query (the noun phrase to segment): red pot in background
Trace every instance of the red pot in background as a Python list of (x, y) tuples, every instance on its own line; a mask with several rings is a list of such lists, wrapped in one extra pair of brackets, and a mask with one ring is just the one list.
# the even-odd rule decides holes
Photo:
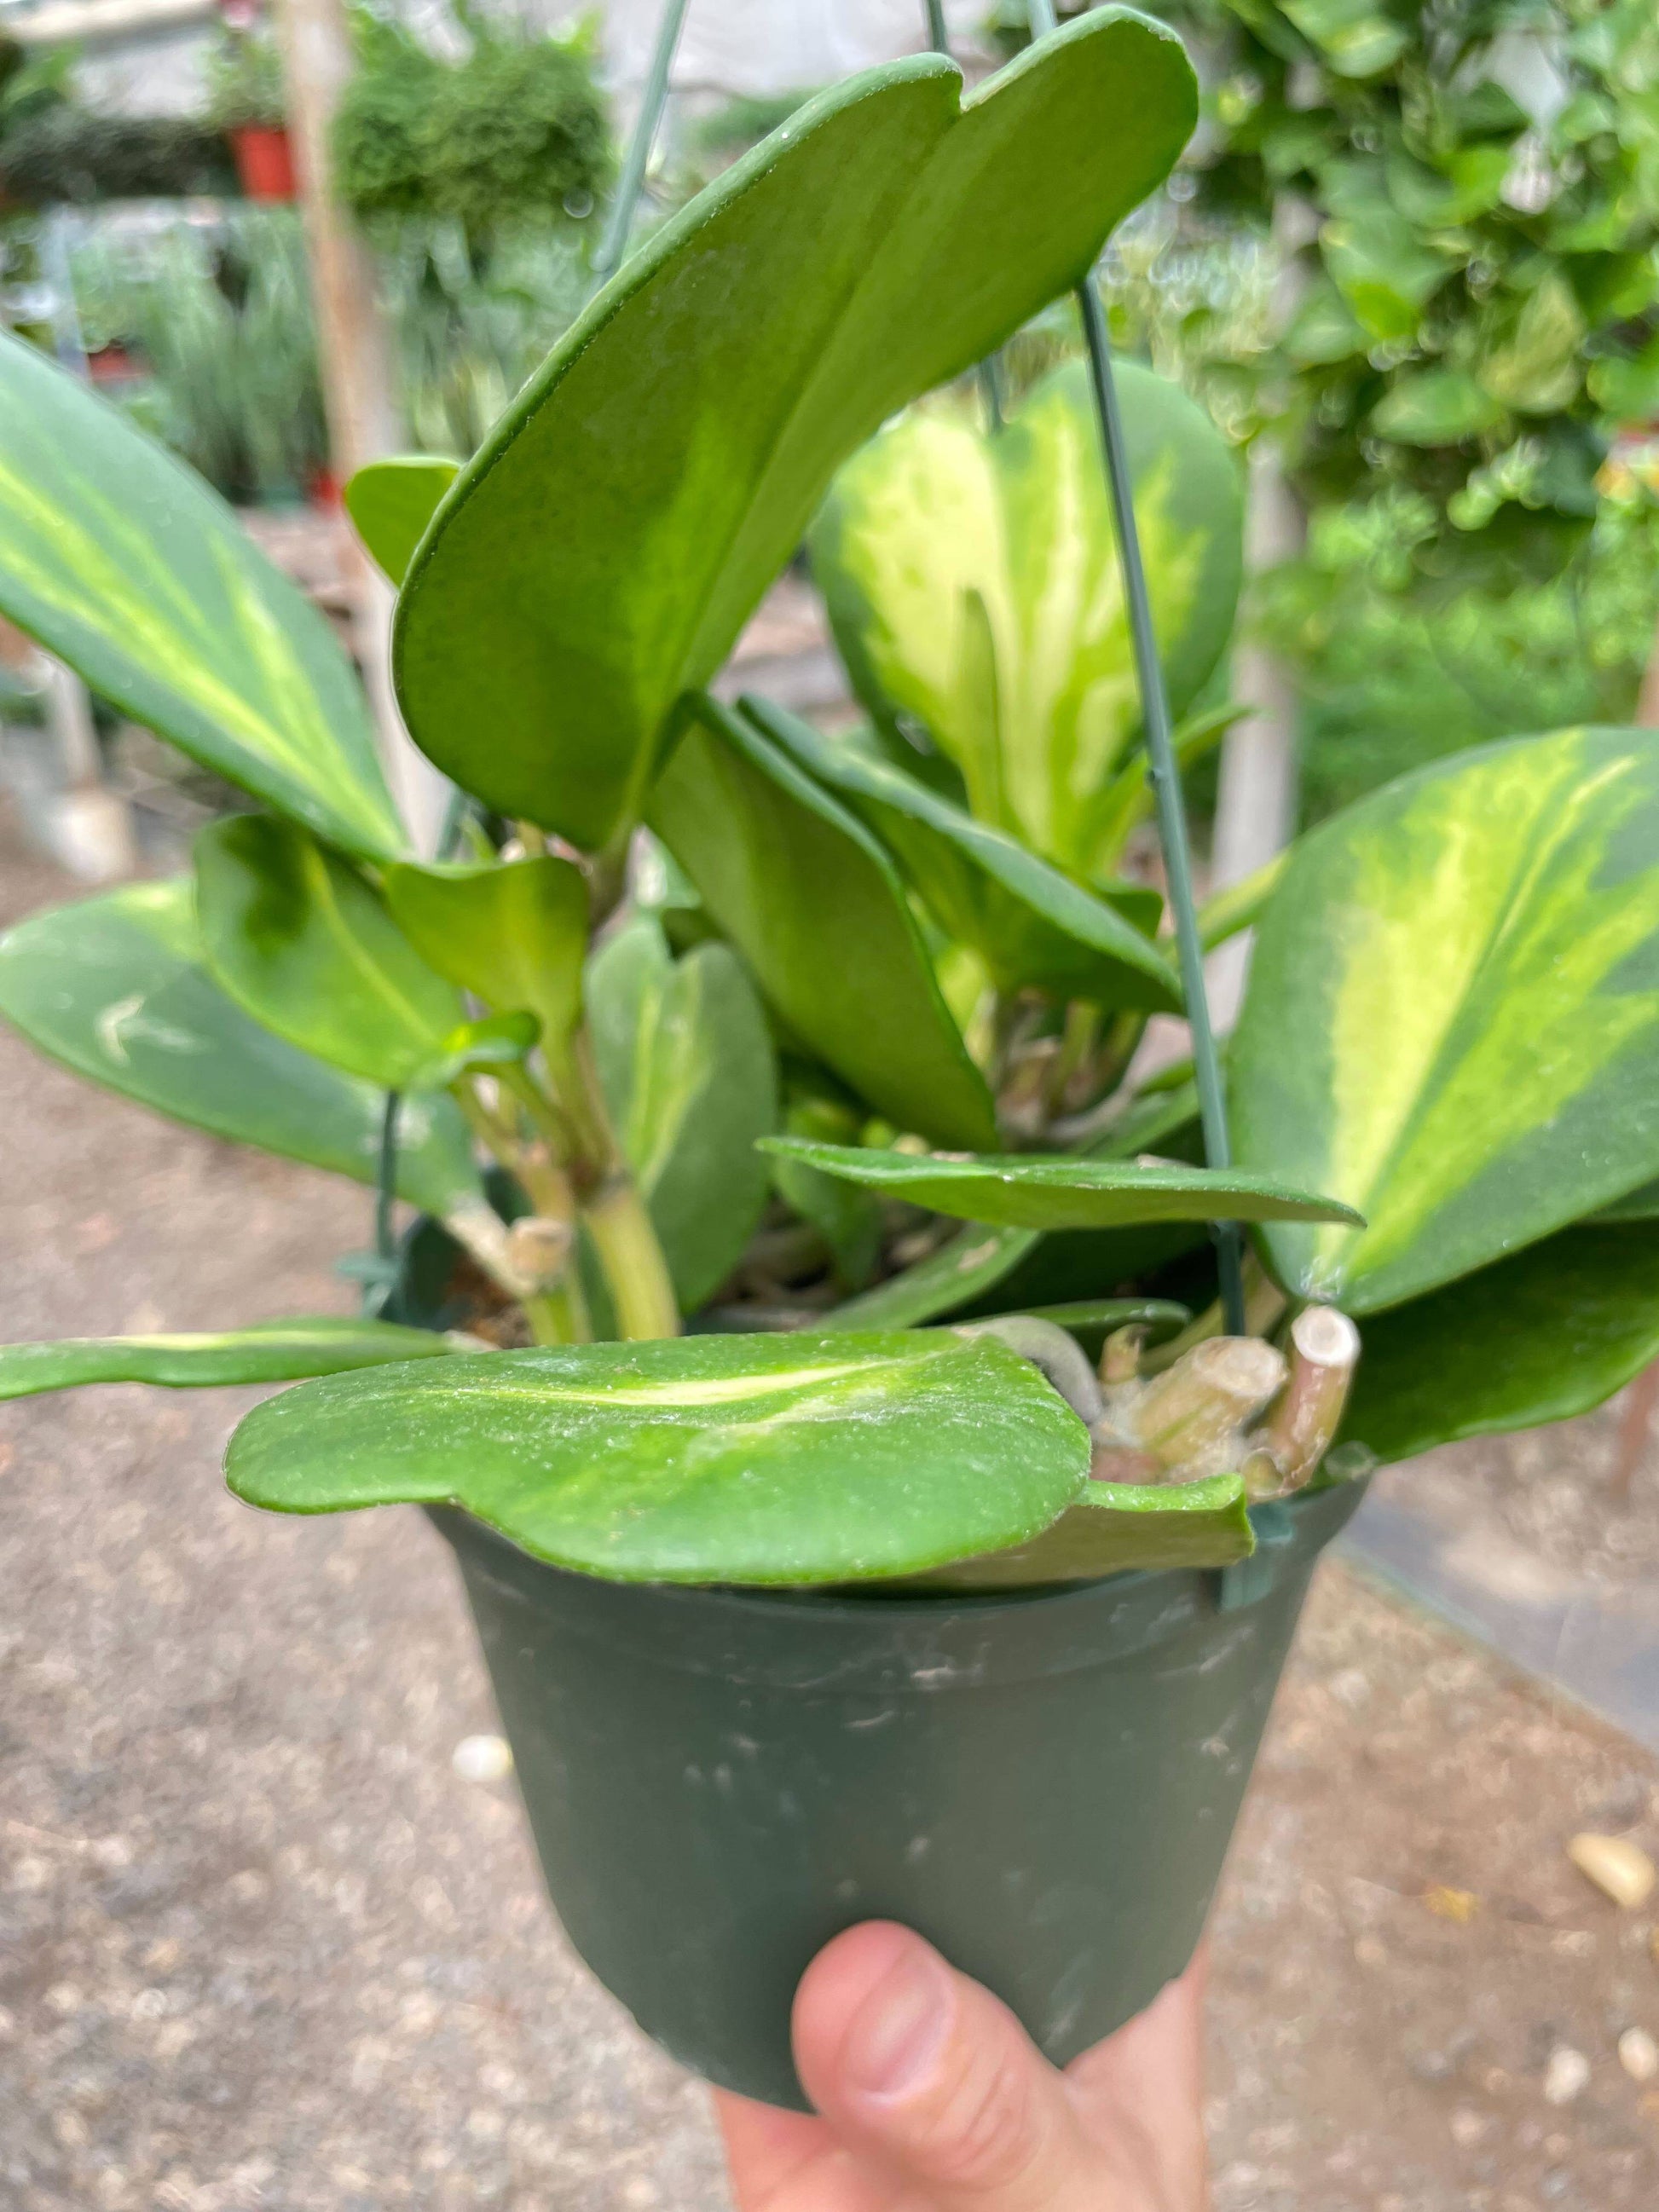
[(290, 202), (296, 197), (295, 179), (289, 133), (284, 126), (246, 126), (230, 131), (229, 136), (243, 191), (248, 199), (261, 202)]

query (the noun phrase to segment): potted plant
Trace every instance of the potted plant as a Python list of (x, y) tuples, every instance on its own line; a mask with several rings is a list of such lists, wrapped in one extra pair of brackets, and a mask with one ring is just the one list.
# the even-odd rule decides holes
[[(134, 885), (23, 924), (0, 945), (0, 1012), (53, 1057), (167, 1114), (380, 1185), (384, 1303), (371, 1319), (0, 1350), (0, 1389), (313, 1378), (257, 1407), (228, 1449), (236, 1493), (288, 1512), (412, 1500), (429, 1507), (459, 1556), (556, 1903), (576, 1945), (654, 2035), (716, 2081), (796, 2102), (786, 2024), (793, 1981), (827, 1936), (872, 1911), (906, 1917), (1006, 1995), (1060, 2059), (1142, 2006), (1196, 1941), (1309, 1573), (1377, 1457), (1583, 1410), (1659, 1350), (1651, 1182), (1659, 1171), (1659, 757), (1645, 732), (1576, 730), (1483, 748), (1402, 781), (1324, 825), (1267, 881), (1206, 911), (1211, 935), (1258, 918), (1252, 988), (1228, 1055), (1237, 1163), (1204, 1166), (1198, 1097), (1182, 1070), (1125, 1081), (1144, 1023), (1183, 1002), (1150, 890), (1115, 874), (1142, 795), (1125, 617), (1103, 515), (1082, 497), (1076, 396), (1066, 377), (1026, 398), (999, 442), (946, 413), (882, 423), (971, 366), (1091, 266), (1113, 224), (1168, 172), (1196, 113), (1181, 47), (1139, 16), (1102, 9), (1040, 44), (969, 97), (935, 57), (892, 64), (823, 94), (656, 234), (595, 300), (471, 464), (385, 464), (348, 488), (357, 526), (399, 591), (394, 660), (410, 730), (464, 795), (447, 858), (412, 855), (380, 781), (362, 701), (326, 630), (198, 483), (28, 348), (0, 343), (0, 606), (110, 698), (247, 792), (259, 808), (203, 833), (192, 880)], [(1127, 453), (1189, 744), (1237, 580), (1237, 501), (1176, 394), (1130, 380)], [(762, 701), (724, 705), (707, 690), (756, 603), (819, 511), (816, 553), (848, 659), (877, 714), (866, 741), (832, 744)], [(1210, 1230), (1244, 1223), (1252, 1244), (1237, 1284)], [(392, 1198), (423, 1217), (397, 1260)]]
[(286, 119), (285, 91), (281, 54), (269, 33), (223, 21), (208, 63), (209, 117), (230, 143), (244, 196), (257, 202), (291, 202), (297, 193), (292, 150)]

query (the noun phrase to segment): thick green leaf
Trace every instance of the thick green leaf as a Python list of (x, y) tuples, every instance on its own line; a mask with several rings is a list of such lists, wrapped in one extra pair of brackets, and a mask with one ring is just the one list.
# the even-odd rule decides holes
[(1206, 1169), (1173, 1162), (1152, 1164), (1068, 1156), (917, 1155), (894, 1151), (830, 1145), (782, 1135), (765, 1139), (765, 1149), (947, 1215), (996, 1226), (1048, 1231), (1156, 1221), (1237, 1220), (1358, 1220), (1342, 1203), (1296, 1189), (1277, 1176), (1231, 1169)]
[(427, 965), (392, 921), (380, 898), (354, 870), (295, 826), (266, 817), (240, 816), (210, 824), (198, 836), (195, 851), (198, 909), (206, 955), (217, 981), (253, 1018), (301, 1049), (371, 1082), (399, 1091), (439, 1086), (447, 1080), (465, 1010), (457, 990)]
[(1092, 1481), (1049, 1528), (1025, 1544), (940, 1568), (923, 1579), (929, 1587), (965, 1590), (1006, 1589), (1094, 1579), (1121, 1571), (1219, 1567), (1251, 1556), (1255, 1547), (1243, 1477), (1234, 1473), (1183, 1485), (1126, 1485)]
[(501, 1011), (525, 1009), (537, 1015), (545, 1046), (561, 1051), (580, 1016), (582, 970), (589, 923), (589, 894), (580, 868), (562, 859), (546, 854), (511, 863), (395, 864), (384, 872), (385, 900), (399, 930), (430, 969)]
[(1659, 1178), (1642, 1185), (1611, 1204), (1598, 1210), (1591, 1218), (1598, 1223), (1614, 1223), (1659, 1219)]
[(276, 1510), (311, 1512), (404, 1500), (459, 1504), (539, 1558), (616, 1580), (803, 1584), (908, 1573), (1031, 1537), (1054, 1520), (1087, 1480), (1088, 1431), (1030, 1364), (999, 1344), (943, 1334), (702, 1336), (460, 1358), (386, 1377), (366, 1374), (305, 1385), (257, 1407), (232, 1437), (226, 1471), (238, 1496)]
[(1651, 1224), (1623, 1226), (1576, 1225), (1426, 1296), (1367, 1319), (1363, 1327), (1363, 1355), (1342, 1429), (1343, 1439), (1362, 1443), (1385, 1462), (1401, 1459), (1459, 1438), (1527, 1428), (1584, 1413), (1602, 1402), (1659, 1356), (1659, 1237)]
[[(1000, 1300), (1006, 1310), (1038, 1310), (1054, 1297), (1072, 1299), (1129, 1279), (1184, 1249), (1183, 1238), (1202, 1241), (1205, 1231), (1170, 1224), (1137, 1231), (1065, 1232), (1047, 1238), (1036, 1231), (969, 1224), (927, 1258), (824, 1316), (825, 1328), (866, 1328), (909, 1327), (958, 1311), (986, 1311)], [(1118, 1126), (1092, 1148), (1096, 1158), (1121, 1158), (1151, 1146), (1168, 1145), (1177, 1152), (1197, 1112), (1190, 1085), (1170, 1093), (1135, 1100)], [(1069, 1278), (1064, 1288), (1031, 1287), (1033, 1279), (1053, 1274), (1056, 1270)]]
[(1113, 1008), (1179, 1010), (1179, 985), (1166, 959), (1135, 925), (1004, 834), (980, 823), (872, 750), (846, 739), (830, 739), (799, 719), (763, 701), (745, 699), (741, 704), (751, 720), (820, 782), (834, 789), (893, 854), (945, 932), (977, 951), (998, 988), (1010, 994), (1029, 986)]
[(399, 696), (416, 741), (457, 781), (507, 814), (530, 817), (591, 849), (606, 845), (640, 811), (669, 708), (715, 673), (762, 593), (789, 557), (838, 464), (902, 404), (970, 365), (1088, 270), (1114, 225), (1168, 173), (1196, 120), (1194, 82), (1179, 43), (1146, 20), (1109, 8), (1084, 16), (962, 99), (958, 72), (941, 57), (920, 55), (844, 81), (813, 100), (660, 229), (592, 302), (464, 471), (408, 574), (395, 643)]
[(782, 1017), (833, 1072), (896, 1124), (945, 1143), (994, 1143), (993, 1102), (945, 1004), (898, 874), (878, 842), (842, 805), (739, 717), (712, 713), (682, 738), (652, 795), (651, 823), (693, 882), (706, 905)]
[(0, 331), (0, 611), (81, 674), (94, 690), (216, 772), (349, 850), (376, 857), (398, 852), (405, 842), (380, 771), (361, 686), (325, 619), (256, 549), (230, 509), (191, 472), (33, 347)]
[(452, 1354), (455, 1342), (441, 1334), (379, 1322), (329, 1317), (307, 1317), (256, 1324), (225, 1333), (143, 1335), (117, 1339), (73, 1339), (53, 1343), (0, 1344), (0, 1401), (94, 1383), (135, 1382), (185, 1388), (285, 1382), (362, 1368)]
[[(957, 402), (917, 410), (884, 432), (844, 468), (811, 534), (812, 564), (852, 680), (877, 716), (914, 715), (963, 774), (973, 813), (1082, 878), (1109, 872), (1132, 820), (1112, 787), (1141, 727), (1139, 695), (1092, 394), (1085, 365), (1076, 362), (1046, 379), (1000, 434), (987, 434)], [(1225, 442), (1198, 403), (1152, 372), (1124, 363), (1117, 372), (1153, 611), (1174, 712), (1182, 713), (1212, 672), (1231, 629), (1241, 574), (1243, 502), (1239, 471)]]
[(987, 1297), (1042, 1241), (1036, 1231), (1015, 1229), (992, 1229), (977, 1223), (969, 1224), (925, 1259), (869, 1291), (839, 1305), (824, 1316), (822, 1326), (827, 1329), (865, 1330), (912, 1328)]
[(1628, 1193), (1659, 1167), (1659, 738), (1642, 731), (1581, 730), (1480, 747), (1376, 792), (1300, 842), (1259, 927), (1247, 998), (1231, 1049), (1235, 1144), (1240, 1161), (1336, 1194), (1364, 1213), (1365, 1229), (1272, 1227), (1264, 1235), (1276, 1272), (1294, 1291), (1364, 1314), (1392, 1305), (1487, 1263)]
[(399, 456), (373, 463), (358, 471), (343, 486), (343, 502), (360, 538), (380, 569), (393, 585), (401, 585), (415, 551), (438, 506), (459, 471), (459, 462), (427, 456)]
[(658, 921), (642, 916), (611, 939), (589, 963), (587, 990), (590, 1033), (606, 1104), (653, 1221), (683, 1312), (694, 1312), (722, 1282), (741, 1255), (765, 1204), (768, 1164), (755, 1146), (777, 1125), (777, 1079), (774, 1052), (763, 1011), (740, 963), (727, 946), (707, 943), (676, 963)]
[[(188, 881), (138, 884), (23, 921), (0, 940), (0, 1013), (41, 1051), (90, 1079), (177, 1120), (216, 1134), (373, 1183), (376, 1176), (384, 1094), (295, 1048), (250, 1018), (217, 986), (205, 966)], [(406, 1099), (399, 1124), (398, 1191), (405, 1200), (439, 1216), (482, 1199), (465, 1126), (447, 1098)]]

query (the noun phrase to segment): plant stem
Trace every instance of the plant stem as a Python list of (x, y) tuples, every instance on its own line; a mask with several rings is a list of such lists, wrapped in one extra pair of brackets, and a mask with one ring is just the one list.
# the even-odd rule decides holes
[(629, 1176), (618, 1174), (606, 1179), (580, 1214), (611, 1291), (620, 1335), (634, 1340), (673, 1337), (680, 1332), (680, 1320), (675, 1292), (656, 1233), (638, 1188)]

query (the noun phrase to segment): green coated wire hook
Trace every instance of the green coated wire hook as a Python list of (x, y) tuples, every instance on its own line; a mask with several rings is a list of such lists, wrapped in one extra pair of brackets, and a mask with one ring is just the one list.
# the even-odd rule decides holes
[(592, 266), (595, 289), (611, 276), (622, 261), (644, 182), (647, 167), (665, 106), (672, 64), (690, 0), (665, 0), (640, 111), (629, 143), (602, 241)]
[[(1113, 373), (1106, 314), (1091, 276), (1077, 287), (1124, 583), (1145, 729), (1146, 754), (1176, 933), (1178, 960), (1191, 1036), (1206, 1163), (1215, 1168), (1230, 1164), (1231, 1145), (1219, 1057), (1210, 1018), (1192, 878), (1188, 831), (1133, 499), (1131, 472)], [(1239, 1336), (1248, 1332), (1243, 1278), (1243, 1237), (1237, 1222), (1213, 1224), (1222, 1303), (1227, 1333)], [(1028, 20), (1034, 40), (1057, 28), (1054, 0), (1028, 0)]]

